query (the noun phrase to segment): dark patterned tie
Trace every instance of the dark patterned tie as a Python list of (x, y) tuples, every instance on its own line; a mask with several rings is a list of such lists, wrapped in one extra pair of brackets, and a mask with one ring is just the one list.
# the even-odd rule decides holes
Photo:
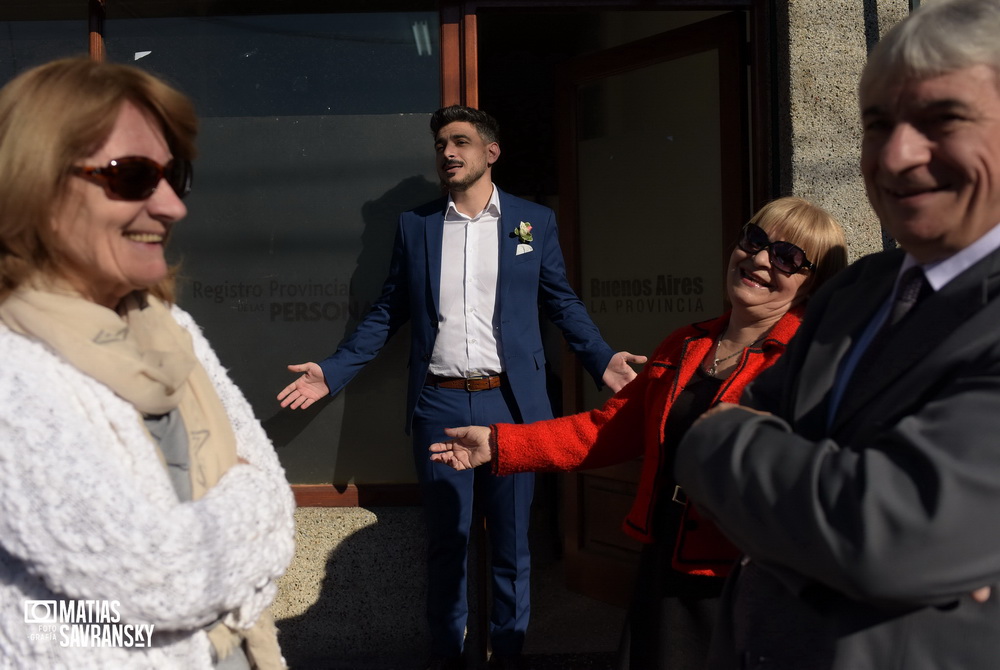
[(930, 286), (922, 269), (918, 266), (913, 266), (904, 272), (900, 279), (889, 317), (883, 329), (893, 329), (914, 306), (931, 292)]
[(900, 278), (889, 314), (859, 359), (852, 374), (851, 383), (855, 383), (866, 376), (866, 372), (874, 369), (875, 363), (883, 353), (891, 333), (897, 329), (905, 316), (910, 313), (915, 305), (933, 292), (922, 269), (918, 266), (914, 266), (905, 271)]

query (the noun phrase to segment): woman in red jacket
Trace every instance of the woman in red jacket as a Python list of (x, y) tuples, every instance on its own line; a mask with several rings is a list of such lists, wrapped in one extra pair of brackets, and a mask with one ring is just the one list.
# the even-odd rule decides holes
[(702, 668), (707, 652), (708, 640), (723, 579), (739, 552), (709, 522), (699, 517), (672, 478), (674, 448), (693, 421), (717, 402), (738, 402), (745, 385), (780, 357), (799, 325), (805, 299), (847, 263), (843, 230), (827, 212), (800, 198), (782, 198), (766, 204), (744, 227), (730, 259), (725, 284), (732, 309), (718, 318), (680, 328), (661, 343), (640, 374), (600, 408), (571, 416), (521, 425), (467, 426), (446, 431), (455, 439), (431, 446), (432, 459), (462, 470), (490, 462), (496, 474), (532, 471), (563, 471), (603, 467), (642, 456), (643, 460), (636, 499), (622, 526), (626, 533), (646, 544), (641, 557), (636, 591), (629, 614), (629, 656), (632, 670)]

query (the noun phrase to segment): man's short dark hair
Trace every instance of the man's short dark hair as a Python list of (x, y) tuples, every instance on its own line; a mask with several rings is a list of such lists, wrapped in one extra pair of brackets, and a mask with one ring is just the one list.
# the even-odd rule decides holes
[(474, 126), (482, 139), (488, 143), (499, 143), (499, 125), (495, 118), (482, 110), (460, 105), (453, 105), (439, 109), (433, 113), (430, 122), (430, 128), (435, 138), (441, 128), (453, 122), (467, 122)]

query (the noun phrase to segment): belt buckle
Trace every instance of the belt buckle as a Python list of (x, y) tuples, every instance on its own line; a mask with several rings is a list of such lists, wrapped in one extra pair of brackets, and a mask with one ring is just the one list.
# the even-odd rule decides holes
[(479, 381), (487, 378), (483, 376), (475, 376), (475, 377), (464, 378), (464, 387), (467, 392), (472, 392), (476, 390), (471, 387), (472, 382)]
[(672, 501), (679, 504), (683, 505), (687, 505), (687, 498), (686, 494), (680, 485), (675, 485), (672, 497)]

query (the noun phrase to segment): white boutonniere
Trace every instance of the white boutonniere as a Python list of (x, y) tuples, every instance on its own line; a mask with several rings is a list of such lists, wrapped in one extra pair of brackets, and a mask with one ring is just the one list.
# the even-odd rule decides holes
[(530, 243), (534, 240), (531, 234), (532, 226), (533, 225), (528, 222), (521, 221), (519, 225), (514, 229), (513, 236), (519, 239), (521, 243)]
[(530, 244), (533, 240), (533, 236), (531, 235), (532, 225), (528, 222), (521, 221), (519, 225), (513, 230), (511, 236), (516, 238), (519, 242), (517, 246), (515, 256), (534, 251)]

